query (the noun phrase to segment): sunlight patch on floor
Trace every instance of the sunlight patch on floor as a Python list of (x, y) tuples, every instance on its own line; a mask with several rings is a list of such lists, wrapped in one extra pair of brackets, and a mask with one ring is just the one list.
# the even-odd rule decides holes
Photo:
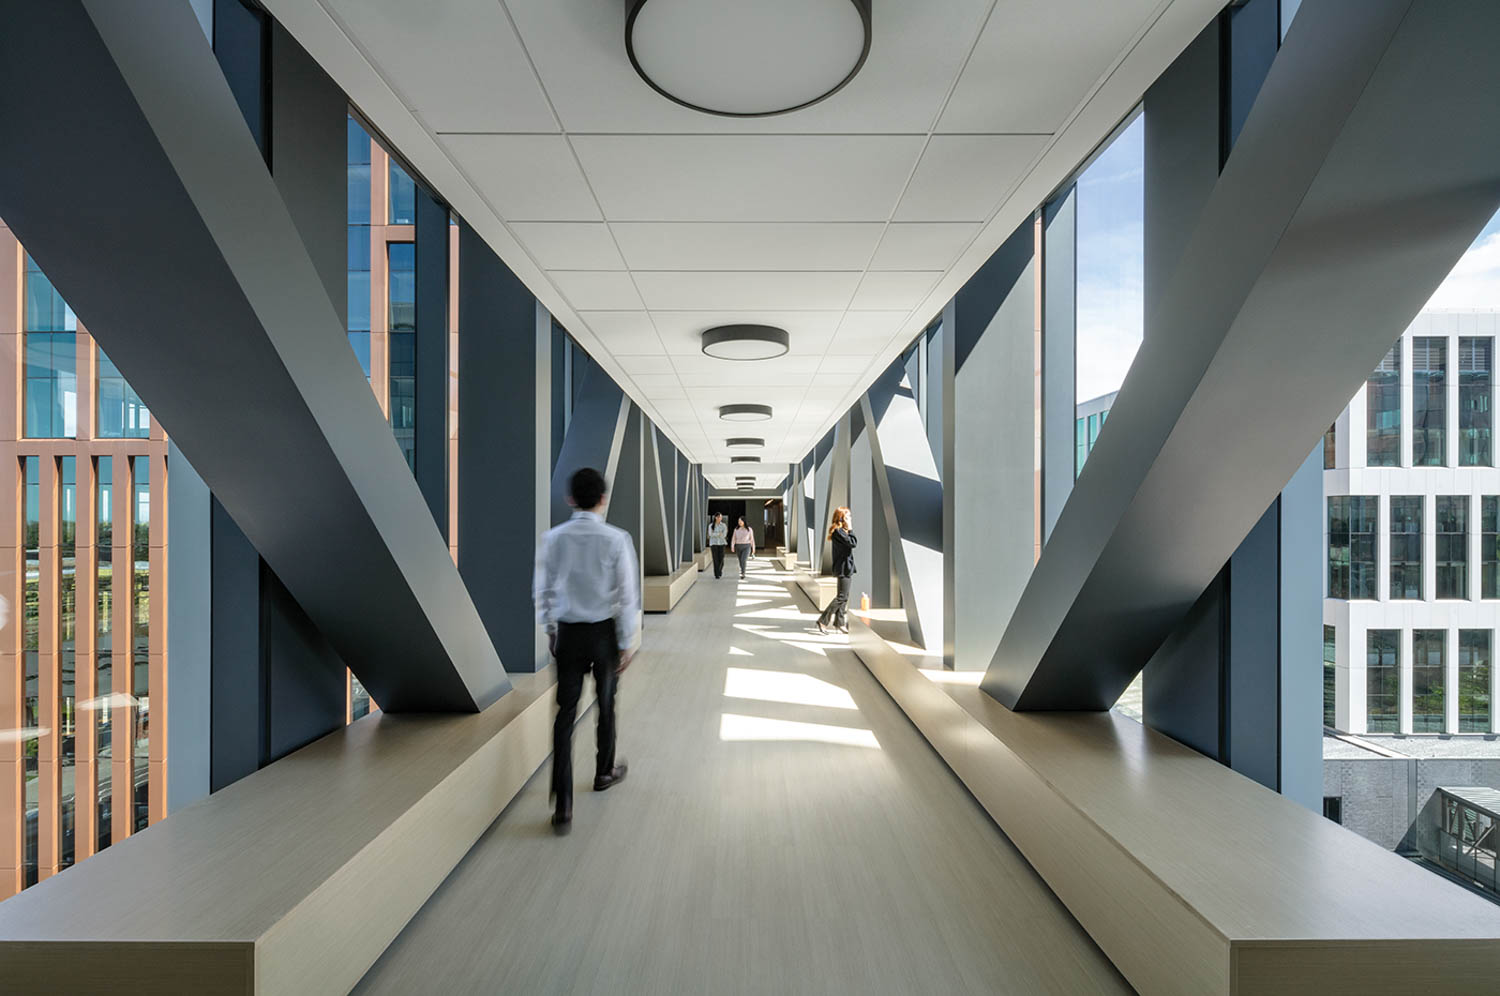
[(726, 713), (721, 716), (720, 739), (727, 742), (812, 742), (880, 749), (880, 745), (872, 730)]
[(851, 710), (858, 709), (848, 691), (841, 687), (808, 674), (730, 667), (726, 674), (724, 696), (731, 698), (749, 699)]
[(752, 652), (747, 651), (737, 647), (731, 646), (728, 652), (730, 656), (755, 656)]

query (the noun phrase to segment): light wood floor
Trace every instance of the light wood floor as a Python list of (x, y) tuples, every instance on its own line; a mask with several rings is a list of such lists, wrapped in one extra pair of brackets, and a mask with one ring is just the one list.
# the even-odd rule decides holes
[(572, 836), (556, 840), (549, 827), (545, 768), (518, 796), (361, 982), (358, 993), (1129, 993), (1127, 984), (839, 639), (820, 637), (789, 576), (758, 559), (747, 582), (705, 574), (669, 616), (647, 618), (646, 644), (620, 688), (620, 752), (631, 764), (628, 781), (604, 794), (592, 793), (592, 717), (581, 722), (574, 751), (578, 786)]

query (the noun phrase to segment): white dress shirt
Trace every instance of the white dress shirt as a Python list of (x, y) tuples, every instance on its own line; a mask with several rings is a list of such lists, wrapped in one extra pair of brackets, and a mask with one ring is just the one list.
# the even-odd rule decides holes
[(625, 530), (609, 525), (596, 512), (579, 510), (566, 522), (544, 533), (538, 548), (533, 590), (538, 623), (550, 633), (555, 632), (557, 622), (584, 623), (614, 619), (620, 650), (633, 650), (638, 640), (641, 603), (639, 574), (633, 540)]

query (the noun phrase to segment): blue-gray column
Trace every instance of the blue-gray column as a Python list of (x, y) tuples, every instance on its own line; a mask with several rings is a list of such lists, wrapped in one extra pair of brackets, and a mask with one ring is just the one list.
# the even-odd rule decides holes
[[(450, 223), (448, 207), (428, 190), (423, 182), (415, 181), (415, 257), (416, 262), (415, 317), (416, 398), (414, 476), (442, 536), (448, 538), (449, 437), (448, 428), (449, 387), (449, 314), (450, 276), (449, 265)], [(550, 365), (550, 336), (547, 351)], [(550, 386), (550, 377), (541, 387)]]
[(547, 661), (544, 635), (536, 625), (530, 589), (537, 539), (551, 525), (552, 319), (534, 296), (473, 229), (461, 222), (459, 258), (459, 407), (458, 566), (495, 646), (514, 670), (535, 670)]

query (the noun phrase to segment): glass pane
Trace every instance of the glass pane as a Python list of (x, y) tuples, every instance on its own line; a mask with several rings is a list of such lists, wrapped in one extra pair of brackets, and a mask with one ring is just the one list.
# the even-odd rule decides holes
[(1442, 599), (1468, 599), (1467, 567), (1468, 563), (1468, 495), (1440, 496), (1436, 499), (1435, 547), (1436, 583), (1435, 597)]
[(1367, 694), (1367, 731), (1372, 732), (1398, 732), (1399, 660), (1400, 630), (1368, 630), (1367, 635), (1367, 657), (1366, 672)]
[(1412, 705), (1412, 733), (1441, 733), (1445, 728), (1446, 630), (1417, 629), (1413, 631)]
[(415, 224), (415, 183), (392, 156), (389, 171), (389, 224)]
[(1491, 630), (1459, 630), (1458, 689), (1458, 733), (1485, 733), (1491, 730)]
[(1400, 386), (1401, 344), (1398, 340), (1367, 381), (1367, 464), (1371, 466), (1398, 466), (1400, 461), (1401, 411)]
[(1458, 461), (1461, 466), (1492, 466), (1493, 338), (1465, 337), (1459, 339), (1459, 450)]
[(1443, 466), (1446, 462), (1447, 387), (1446, 376), (1447, 339), (1442, 337), (1412, 337), (1413, 417), (1413, 466)]
[(1080, 405), (1119, 390), (1141, 343), (1143, 327), (1144, 237), (1144, 114), (1139, 114), (1079, 176), (1076, 185), (1076, 350), (1075, 399)]
[(1422, 526), (1423, 496), (1413, 496), (1393, 496), (1390, 500), (1390, 599), (1422, 599)]

